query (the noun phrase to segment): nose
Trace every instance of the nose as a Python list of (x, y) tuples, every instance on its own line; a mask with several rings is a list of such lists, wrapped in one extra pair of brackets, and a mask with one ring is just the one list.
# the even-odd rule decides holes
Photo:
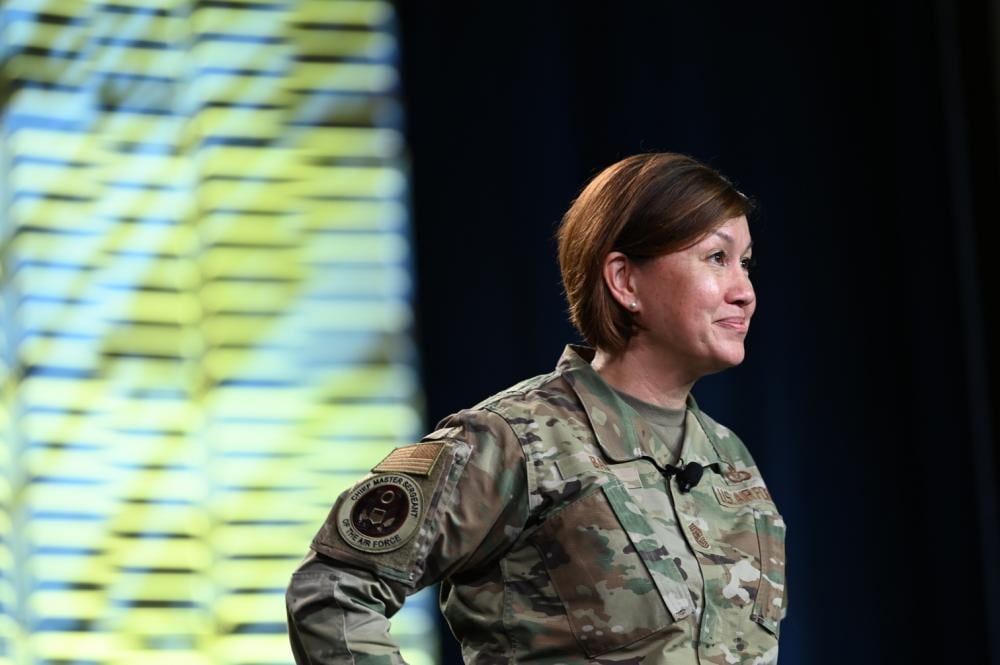
[(745, 309), (753, 306), (755, 302), (755, 292), (751, 281), (748, 274), (742, 266), (736, 265), (734, 272), (734, 276), (727, 293), (727, 301), (733, 304), (739, 305)]

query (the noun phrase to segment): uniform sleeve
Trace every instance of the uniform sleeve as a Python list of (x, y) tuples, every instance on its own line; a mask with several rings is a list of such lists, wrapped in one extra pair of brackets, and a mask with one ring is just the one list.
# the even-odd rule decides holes
[(395, 665), (404, 663), (397, 645), (389, 636), (389, 618), (403, 605), (406, 591), (401, 585), (380, 580), (367, 571), (350, 567), (318, 554), (311, 552), (293, 575), (286, 594), (289, 636), (294, 657), (297, 665), (323, 665), (341, 663), (372, 665)]
[(405, 597), (426, 586), (458, 574), (474, 576), (497, 561), (521, 533), (528, 519), (526, 471), (522, 447), (506, 421), (490, 411), (480, 410), (459, 413), (418, 444), (398, 449), (373, 468), (373, 472), (340, 496), (311, 544), (312, 552), (293, 575), (286, 596), (290, 638), (298, 665), (337, 663), (402, 663), (398, 647), (389, 634), (389, 618), (402, 606)]

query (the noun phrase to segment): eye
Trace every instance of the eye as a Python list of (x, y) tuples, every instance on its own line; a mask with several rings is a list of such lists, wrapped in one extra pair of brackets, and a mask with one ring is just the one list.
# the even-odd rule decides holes
[(751, 272), (756, 265), (756, 260), (752, 257), (743, 257), (740, 262), (743, 270), (748, 274)]
[(709, 255), (708, 260), (719, 265), (726, 265), (728, 256), (725, 250), (719, 250)]

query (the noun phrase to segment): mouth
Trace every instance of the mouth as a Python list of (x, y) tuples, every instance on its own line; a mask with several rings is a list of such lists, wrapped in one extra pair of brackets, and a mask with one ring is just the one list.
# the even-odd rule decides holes
[(724, 328), (737, 332), (747, 332), (748, 328), (748, 320), (744, 317), (730, 317), (715, 321), (716, 324)]

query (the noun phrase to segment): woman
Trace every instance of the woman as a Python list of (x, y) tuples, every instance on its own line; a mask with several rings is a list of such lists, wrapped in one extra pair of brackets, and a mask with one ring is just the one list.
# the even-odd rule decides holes
[(784, 615), (784, 524), (753, 460), (739, 438), (701, 412), (689, 392), (699, 378), (743, 361), (744, 339), (757, 302), (748, 275), (751, 251), (747, 199), (718, 173), (688, 157), (670, 153), (635, 155), (607, 168), (587, 185), (565, 216), (559, 231), (559, 259), (572, 320), (594, 349), (568, 346), (553, 372), (523, 382), (445, 420), (420, 443), (395, 450), (338, 500), (312, 544), (312, 551), (293, 576), (287, 595), (290, 635), (297, 663), (402, 662), (388, 631), (388, 619), (411, 593), (440, 580), (442, 609), (469, 663), (763, 664), (776, 662), (779, 624)]

